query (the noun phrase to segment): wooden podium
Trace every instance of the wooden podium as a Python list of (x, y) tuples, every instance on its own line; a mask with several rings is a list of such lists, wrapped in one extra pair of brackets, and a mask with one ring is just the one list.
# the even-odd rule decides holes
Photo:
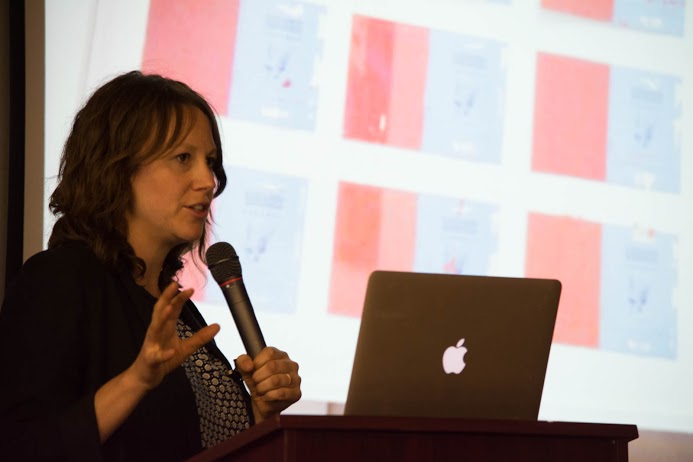
[(633, 425), (597, 424), (557, 422), (509, 421), (389, 417), (324, 416), (281, 415), (262, 423), (192, 458), (187, 462), (248, 461), (306, 462), (315, 461), (345, 462), (394, 461), (500, 461), (623, 462), (628, 460), (628, 442), (638, 437), (637, 427)]

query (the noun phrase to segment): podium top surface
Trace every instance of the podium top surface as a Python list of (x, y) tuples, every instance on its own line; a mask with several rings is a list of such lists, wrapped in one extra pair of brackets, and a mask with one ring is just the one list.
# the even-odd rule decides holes
[(617, 439), (624, 439), (629, 441), (638, 437), (637, 426), (628, 424), (613, 424), (566, 422), (506, 420), (464, 419), (442, 418), (395, 417), (369, 416), (332, 416), (310, 415), (279, 415), (259, 425), (267, 428), (257, 428), (270, 432), (283, 429), (357, 430), (415, 432), (450, 432), (498, 434), (533, 435), (586, 437), (609, 437)]
[(415, 433), (419, 434), (436, 433), (453, 433), (495, 436), (510, 435), (526, 437), (537, 436), (555, 438), (583, 438), (606, 439), (627, 443), (638, 437), (637, 426), (628, 424), (612, 424), (538, 421), (504, 420), (398, 417), (364, 416), (285, 415), (280, 415), (256, 425), (248, 430), (205, 452), (205, 457), (193, 457), (189, 462), (208, 460), (216, 452), (227, 453), (278, 432), (310, 432), (314, 431), (327, 432), (367, 431), (372, 433), (383, 432)]

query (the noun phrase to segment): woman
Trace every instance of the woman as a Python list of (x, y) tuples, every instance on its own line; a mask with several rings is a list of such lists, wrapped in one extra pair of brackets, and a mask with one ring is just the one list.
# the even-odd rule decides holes
[(76, 117), (63, 151), (58, 185), (51, 198), (50, 207), (57, 218), (46, 250), (29, 259), (7, 293), (0, 316), (0, 422), (0, 455), (14, 454), (20, 460), (182, 460), (286, 408), (301, 397), (298, 367), (285, 353), (269, 346), (255, 357), (238, 356), (235, 371), (212, 341), (220, 326), (206, 324), (191, 301), (192, 289), (180, 290), (174, 278), (182, 267), (181, 256), (190, 250), (204, 258), (211, 200), (222, 192), (226, 184), (219, 131), (212, 109), (202, 97), (182, 83), (158, 76), (131, 72), (113, 79), (96, 91)]

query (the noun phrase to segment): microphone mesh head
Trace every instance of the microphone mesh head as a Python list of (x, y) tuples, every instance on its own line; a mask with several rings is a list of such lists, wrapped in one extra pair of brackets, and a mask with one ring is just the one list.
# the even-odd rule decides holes
[(229, 243), (223, 242), (219, 242), (212, 245), (207, 249), (206, 254), (207, 265), (211, 272), (213, 277), (219, 285), (233, 278), (242, 277), (242, 271), (238, 256), (234, 248)]

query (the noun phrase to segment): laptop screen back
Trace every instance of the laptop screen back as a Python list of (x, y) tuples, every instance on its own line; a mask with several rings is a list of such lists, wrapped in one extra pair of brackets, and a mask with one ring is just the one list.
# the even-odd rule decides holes
[(561, 283), (555, 280), (376, 271), (369, 280), (345, 411), (348, 415), (369, 415), (511, 419), (537, 419), (558, 305)]

